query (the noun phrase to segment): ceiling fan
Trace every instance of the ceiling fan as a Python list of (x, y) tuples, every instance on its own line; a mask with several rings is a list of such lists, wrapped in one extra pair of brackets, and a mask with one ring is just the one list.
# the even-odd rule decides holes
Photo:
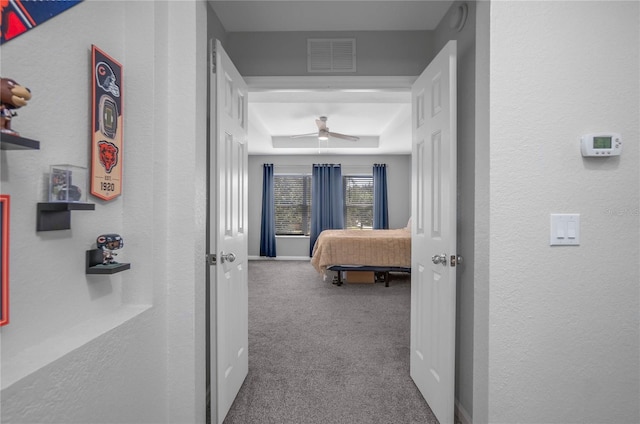
[(326, 116), (321, 116), (315, 121), (318, 128), (318, 133), (313, 133), (303, 134), (291, 136), (291, 138), (297, 138), (304, 137), (313, 136), (317, 135), (318, 140), (324, 141), (329, 139), (329, 137), (337, 138), (352, 141), (358, 141), (359, 137), (355, 136), (342, 134), (333, 132), (330, 132), (328, 127), (326, 126), (327, 118)]

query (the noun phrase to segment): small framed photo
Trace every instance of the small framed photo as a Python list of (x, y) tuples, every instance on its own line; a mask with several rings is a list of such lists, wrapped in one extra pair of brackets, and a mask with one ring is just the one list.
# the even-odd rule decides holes
[(0, 327), (9, 323), (9, 231), (10, 199), (9, 195), (0, 195)]

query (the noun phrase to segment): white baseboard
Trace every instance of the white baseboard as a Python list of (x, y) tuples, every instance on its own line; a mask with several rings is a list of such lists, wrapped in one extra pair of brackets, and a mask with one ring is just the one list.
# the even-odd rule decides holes
[(279, 256), (274, 258), (259, 256), (250, 256), (252, 255), (248, 256), (248, 260), (266, 260), (293, 261), (310, 261), (311, 259), (310, 257), (306, 256)]
[(455, 399), (455, 416), (457, 417), (456, 422), (456, 423), (465, 424), (472, 424), (472, 419), (466, 410), (462, 406), (459, 402), (458, 399)]

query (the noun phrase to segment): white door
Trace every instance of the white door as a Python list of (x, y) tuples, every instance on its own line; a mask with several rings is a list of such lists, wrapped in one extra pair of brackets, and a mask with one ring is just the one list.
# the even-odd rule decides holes
[(430, 64), (412, 86), (412, 119), (413, 135), (412, 158), (412, 217), (411, 342), (410, 372), (411, 376), (441, 424), (454, 423), (456, 280), (456, 106), (456, 41), (450, 41)]
[(215, 254), (217, 263), (211, 273), (210, 302), (211, 308), (210, 325), (211, 385), (216, 385), (216, 399), (212, 399), (212, 422), (222, 423), (248, 372), (248, 285), (247, 262), (248, 249), (247, 238), (247, 165), (248, 161), (247, 146), (247, 86), (219, 42), (215, 43), (215, 74), (210, 77), (211, 94), (210, 187), (210, 254)]

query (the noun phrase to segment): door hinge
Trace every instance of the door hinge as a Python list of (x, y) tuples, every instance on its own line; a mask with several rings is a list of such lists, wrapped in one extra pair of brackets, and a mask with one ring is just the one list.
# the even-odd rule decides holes
[(209, 64), (212, 75), (216, 73), (216, 43), (214, 39), (209, 39)]
[(209, 266), (217, 265), (217, 256), (214, 252), (214, 254), (207, 254), (206, 257), (206, 261)]

